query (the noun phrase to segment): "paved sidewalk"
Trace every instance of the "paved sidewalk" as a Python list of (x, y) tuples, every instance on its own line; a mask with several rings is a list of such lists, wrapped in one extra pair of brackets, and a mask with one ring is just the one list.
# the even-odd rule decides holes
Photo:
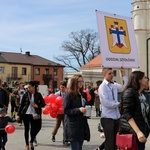
[[(38, 145), (39, 146), (35, 147), (35, 150), (68, 150), (71, 148), (63, 145), (62, 142), (62, 132), (63, 134), (62, 125), (60, 128), (56, 136), (56, 142), (52, 142), (51, 139), (51, 132), (53, 128), (55, 123), (55, 119), (52, 118), (48, 115), (43, 115), (43, 122), (42, 124), (43, 126), (40, 132), (37, 137)], [(97, 126), (99, 122), (99, 117), (95, 117), (95, 110), (93, 110), (91, 119), (88, 120), (90, 128), (91, 134), (91, 141), (89, 142), (84, 141), (83, 150), (93, 150), (105, 140), (101, 138), (100, 139), (100, 134), (97, 129)], [(24, 126), (20, 126), (16, 123), (14, 123), (16, 130), (13, 134), (9, 134), (8, 137), (8, 141), (6, 146), (6, 150), (25, 150), (25, 145), (24, 138), (23, 133), (24, 135), (24, 129), (23, 131)], [(146, 145), (146, 150), (150, 150), (150, 141), (148, 138), (148, 141)]]

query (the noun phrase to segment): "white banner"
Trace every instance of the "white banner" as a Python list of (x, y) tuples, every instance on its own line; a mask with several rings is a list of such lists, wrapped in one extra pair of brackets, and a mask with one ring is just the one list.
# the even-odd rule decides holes
[(134, 30), (133, 23), (131, 18), (108, 13), (96, 10), (96, 14), (98, 27), (98, 30), (100, 42), (100, 49), (102, 57), (102, 63), (103, 67), (121, 68), (137, 68), (139, 67), (138, 58), (138, 50), (136, 41), (135, 36)]

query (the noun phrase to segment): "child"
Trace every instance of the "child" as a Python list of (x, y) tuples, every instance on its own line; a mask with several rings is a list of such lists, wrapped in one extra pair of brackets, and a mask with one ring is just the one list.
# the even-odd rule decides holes
[(4, 108), (0, 108), (0, 150), (5, 150), (5, 146), (7, 141), (7, 133), (5, 132), (5, 128), (8, 124), (8, 122), (15, 122), (8, 116), (6, 116), (6, 110)]

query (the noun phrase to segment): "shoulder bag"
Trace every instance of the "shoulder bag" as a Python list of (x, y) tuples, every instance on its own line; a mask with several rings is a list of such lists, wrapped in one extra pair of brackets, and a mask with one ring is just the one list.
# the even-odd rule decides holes
[(116, 136), (116, 144), (119, 150), (138, 150), (138, 148), (136, 139), (136, 135), (134, 134), (121, 134), (118, 132)]

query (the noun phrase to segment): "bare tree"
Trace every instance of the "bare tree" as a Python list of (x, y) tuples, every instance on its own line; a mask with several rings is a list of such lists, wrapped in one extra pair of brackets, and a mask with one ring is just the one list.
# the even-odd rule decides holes
[(82, 30), (78, 32), (71, 32), (69, 36), (70, 40), (71, 41), (63, 41), (63, 43), (61, 47), (61, 49), (63, 52), (63, 54), (59, 56), (53, 56), (55, 57), (53, 58), (62, 63), (68, 68), (72, 69), (76, 71), (79, 71), (79, 68), (83, 65), (84, 65), (91, 60), (100, 53), (99, 47), (98, 44), (98, 33), (97, 33), (90, 29), (85, 29), (87, 30)]

